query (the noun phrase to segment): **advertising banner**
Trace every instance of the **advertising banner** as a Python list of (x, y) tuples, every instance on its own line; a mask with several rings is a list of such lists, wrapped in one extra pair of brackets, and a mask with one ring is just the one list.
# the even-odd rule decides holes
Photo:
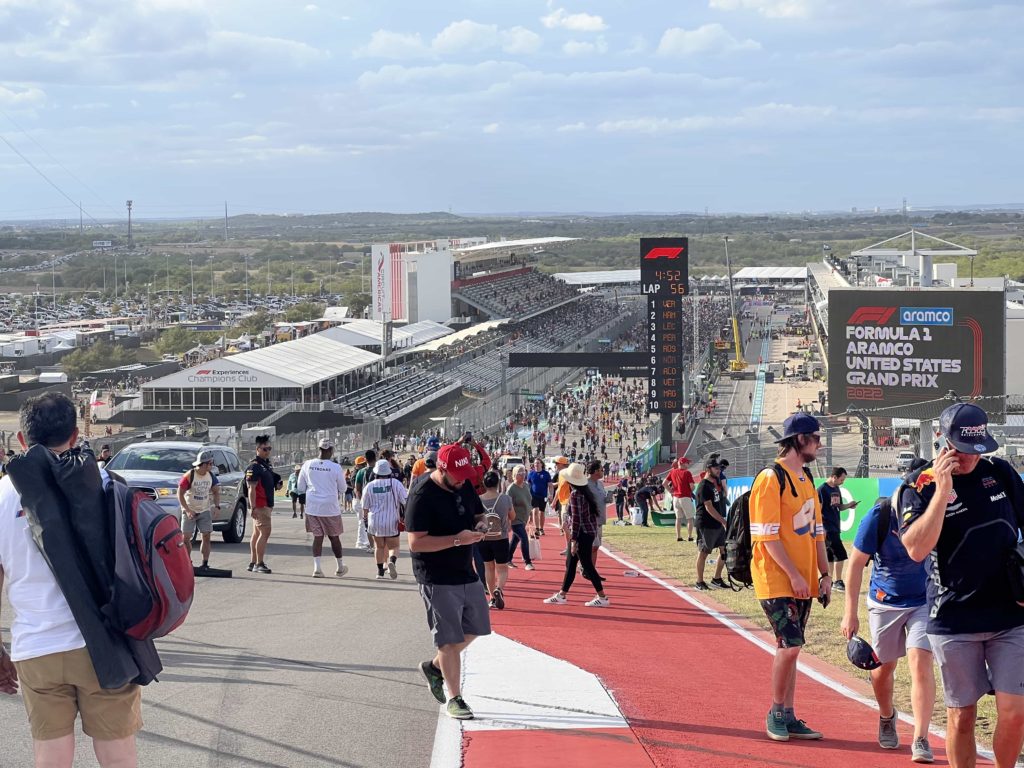
[(918, 419), (934, 419), (950, 402), (941, 400), (951, 391), (964, 398), (986, 397), (981, 403), (995, 423), (1004, 420), (1005, 402), (997, 397), (1005, 395), (1005, 346), (1006, 308), (1004, 291), (989, 289), (954, 290), (946, 289), (850, 289), (829, 290), (828, 301), (829, 411), (836, 414), (849, 410), (888, 409), (886, 415)]

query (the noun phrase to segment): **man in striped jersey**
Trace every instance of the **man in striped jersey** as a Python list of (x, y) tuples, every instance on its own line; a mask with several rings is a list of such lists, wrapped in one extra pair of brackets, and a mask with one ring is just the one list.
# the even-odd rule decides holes
[(397, 557), (399, 550), (399, 526), (404, 514), (404, 506), (408, 497), (407, 490), (401, 482), (392, 476), (392, 466), (387, 459), (379, 459), (374, 466), (374, 478), (364, 486), (362, 497), (362, 514), (369, 534), (375, 546), (375, 556), (378, 572), (376, 579), (384, 580), (385, 563), (391, 580), (397, 579)]

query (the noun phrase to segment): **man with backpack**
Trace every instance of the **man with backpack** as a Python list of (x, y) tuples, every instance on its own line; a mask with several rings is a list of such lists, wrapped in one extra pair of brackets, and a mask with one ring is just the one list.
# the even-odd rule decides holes
[(982, 458), (999, 446), (989, 432), (986, 411), (971, 403), (957, 403), (943, 410), (939, 419), (942, 447), (933, 465), (908, 476), (899, 496), (901, 539), (911, 559), (927, 563), (929, 615), (928, 638), (942, 677), (947, 713), (947, 754), (952, 768), (973, 768), (976, 762), (975, 725), (979, 698), (994, 691), (997, 715), (993, 743), (996, 767), (1009, 768), (1015, 764), (1024, 743), (1024, 550), (1018, 543), (1024, 527), (1024, 482), (1008, 463), (999, 457)]
[(212, 519), (212, 509), (221, 510), (220, 491), (217, 475), (213, 473), (214, 457), (212, 451), (200, 450), (190, 470), (183, 474), (178, 486), (177, 496), (181, 510), (181, 526), (186, 548), (191, 558), (191, 541), (197, 527), (201, 537), (202, 570), (208, 569), (211, 549)]
[(106, 499), (113, 481), (98, 467), (91, 453), (76, 448), (78, 434), (74, 402), (61, 393), (47, 393), (27, 401), (20, 413), (21, 427), (18, 437), (26, 453), (11, 462), (8, 475), (0, 483), (0, 587), (6, 578), (9, 599), (15, 615), (11, 625), (12, 647), (9, 653), (0, 643), (0, 693), (15, 694), (20, 686), (30, 721), (36, 765), (71, 767), (75, 751), (75, 722), (80, 714), (84, 733), (91, 738), (100, 767), (137, 765), (135, 734), (141, 729), (141, 685), (152, 681), (161, 668), (152, 641), (134, 642), (112, 628), (102, 611), (113, 587), (115, 532), (111, 529)]
[(776, 635), (777, 647), (772, 668), (771, 707), (766, 717), (766, 732), (771, 740), (822, 739), (822, 734), (812, 729), (795, 715), (795, 692), (798, 657), (805, 642), (805, 633), (813, 598), (818, 597), (824, 607), (831, 598), (831, 591), (820, 506), (808, 464), (815, 461), (820, 445), (820, 423), (812, 416), (802, 412), (788, 417), (783, 424), (784, 435), (777, 441), (778, 457), (774, 465), (760, 472), (754, 481), (749, 500), (749, 512), (752, 547), (751, 572), (755, 593)]
[(899, 659), (907, 655), (911, 678), (911, 698), (914, 720), (912, 760), (918, 763), (930, 763), (935, 761), (928, 742), (928, 732), (935, 699), (935, 681), (931, 648), (927, 635), (928, 611), (926, 589), (927, 574), (923, 564), (911, 559), (899, 538), (899, 525), (889, 498), (880, 498), (862, 521), (858, 529), (846, 573), (845, 609), (841, 627), (844, 636), (849, 642), (859, 631), (858, 604), (864, 570), (869, 562), (873, 563), (867, 602), (872, 646), (881, 666), (871, 671), (871, 682), (879, 709), (878, 742), (883, 749), (897, 749), (899, 744), (893, 695), (894, 674)]
[[(696, 564), (697, 580), (695, 586), (699, 591), (707, 591), (712, 588), (728, 588), (722, 577), (726, 559), (725, 543), (726, 539), (726, 503), (725, 491), (720, 482), (721, 467), (717, 459), (711, 458), (706, 462), (704, 475), (697, 488), (697, 498), (699, 505), (696, 516), (699, 552)], [(709, 555), (715, 551), (719, 552), (715, 573), (710, 586), (704, 581), (705, 564)]]

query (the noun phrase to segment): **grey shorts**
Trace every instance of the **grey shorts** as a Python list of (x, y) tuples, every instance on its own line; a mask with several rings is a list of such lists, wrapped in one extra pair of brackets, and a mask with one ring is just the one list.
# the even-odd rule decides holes
[(1000, 632), (951, 635), (929, 635), (931, 646), (942, 676), (946, 706), (952, 708), (973, 707), (980, 698), (991, 691), (1024, 696), (1024, 626)]
[(929, 612), (927, 604), (916, 607), (905, 608), (893, 607), (881, 607), (869, 602), (868, 606), (869, 622), (872, 645), (881, 663), (893, 662), (906, 655), (908, 648), (915, 648), (925, 651), (932, 652), (926, 630)]
[(419, 590), (426, 608), (428, 624), (433, 636), (433, 642), (436, 647), (463, 642), (467, 635), (478, 636), (491, 634), (489, 611), (483, 585), (478, 579), (471, 583), (462, 585), (441, 585), (419, 584)]
[(725, 546), (726, 542), (726, 531), (724, 527), (718, 527), (710, 528), (698, 527), (698, 545), (700, 551), (709, 554)]
[(198, 514), (195, 518), (191, 518), (186, 514), (182, 512), (181, 519), (181, 528), (184, 536), (188, 538), (192, 536), (197, 527), (201, 533), (212, 533), (212, 513), (208, 510)]

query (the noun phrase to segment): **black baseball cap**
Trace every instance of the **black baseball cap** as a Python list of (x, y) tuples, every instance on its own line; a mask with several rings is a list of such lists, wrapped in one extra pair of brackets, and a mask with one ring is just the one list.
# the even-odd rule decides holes
[(998, 444), (988, 431), (988, 417), (986, 412), (978, 406), (971, 403), (957, 403), (945, 409), (940, 415), (940, 431), (954, 449), (959, 453), (980, 455), (993, 452), (998, 448)]
[(853, 665), (861, 669), (868, 670), (873, 670), (880, 667), (881, 663), (876, 653), (870, 644), (861, 637), (855, 635), (848, 641), (847, 652), (848, 658)]
[(821, 431), (821, 427), (820, 422), (813, 416), (804, 412), (799, 412), (787, 418), (783, 423), (783, 436), (774, 442), (779, 443), (795, 435), (811, 434)]

